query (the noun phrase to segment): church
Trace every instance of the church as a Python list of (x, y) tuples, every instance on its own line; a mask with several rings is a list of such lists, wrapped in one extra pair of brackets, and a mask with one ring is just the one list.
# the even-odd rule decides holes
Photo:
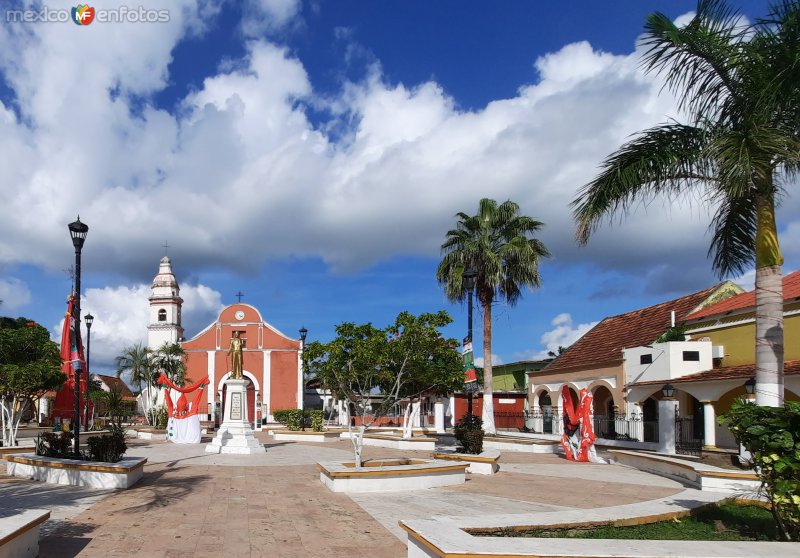
[(230, 342), (236, 332), (243, 341), (242, 360), (242, 376), (248, 380), (247, 397), (248, 416), (255, 427), (258, 421), (272, 422), (275, 410), (303, 408), (302, 341), (287, 336), (265, 321), (257, 308), (241, 302), (223, 308), (217, 318), (191, 339), (185, 339), (181, 319), (182, 300), (178, 283), (169, 258), (165, 256), (160, 261), (159, 270), (152, 283), (152, 293), (149, 299), (148, 349), (156, 350), (165, 343), (180, 343), (186, 354), (187, 381), (196, 381), (208, 375), (210, 382), (201, 400), (200, 416), (210, 421), (221, 420), (220, 409), (224, 409), (224, 382), (231, 374), (231, 359), (228, 353)]

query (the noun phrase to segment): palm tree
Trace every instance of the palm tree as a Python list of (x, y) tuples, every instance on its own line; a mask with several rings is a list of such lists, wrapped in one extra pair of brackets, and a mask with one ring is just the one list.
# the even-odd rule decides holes
[(184, 382), (186, 372), (185, 357), (185, 352), (179, 343), (170, 343), (166, 342), (153, 353), (153, 362), (154, 366), (153, 379), (154, 385), (158, 378), (159, 372), (164, 372), (167, 377), (177, 385), (181, 386)]
[(688, 123), (669, 123), (643, 131), (604, 161), (601, 174), (582, 188), (572, 204), (577, 225), (577, 241), (584, 245), (602, 221), (619, 211), (625, 213), (637, 200), (662, 195), (671, 200), (697, 188), (717, 211), (709, 228), (713, 234), (708, 256), (713, 256), (713, 268), (720, 277), (744, 271), (756, 263), (756, 360), (757, 404), (779, 406), (783, 403), (783, 302), (781, 268), (783, 262), (775, 219), (775, 206), (782, 192), (782, 181), (797, 176), (800, 165), (800, 5), (797, 0), (784, 0), (771, 8), (768, 18), (747, 26), (742, 18), (719, 0), (700, 0), (693, 20), (680, 28), (660, 12), (647, 18), (644, 44), (649, 48), (643, 61), (646, 71), (666, 74), (666, 84), (680, 100), (680, 108), (688, 117)]
[(142, 388), (142, 383), (149, 387), (152, 380), (152, 363), (151, 352), (149, 348), (137, 342), (137, 344), (124, 348), (121, 354), (115, 358), (117, 369), (116, 377), (120, 378), (124, 372), (130, 372), (129, 382), (134, 385), (138, 386), (140, 392)]
[(485, 432), (494, 434), (492, 370), (492, 336), (491, 305), (498, 297), (513, 305), (520, 299), (523, 286), (538, 287), (541, 283), (538, 266), (542, 258), (550, 256), (549, 252), (542, 242), (531, 236), (543, 227), (541, 222), (520, 214), (520, 207), (510, 200), (498, 205), (495, 200), (485, 198), (480, 200), (478, 214), (471, 216), (459, 211), (456, 228), (447, 232), (447, 237), (441, 248), (443, 256), (437, 271), (437, 279), (450, 301), (463, 301), (466, 296), (462, 283), (462, 275), (467, 268), (477, 272), (476, 292), (483, 311), (484, 399), (482, 416)]

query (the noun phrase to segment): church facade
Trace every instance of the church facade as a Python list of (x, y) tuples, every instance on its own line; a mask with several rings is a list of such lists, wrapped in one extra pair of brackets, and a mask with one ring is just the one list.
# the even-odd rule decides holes
[(181, 309), (183, 301), (169, 258), (163, 257), (160, 263), (159, 271), (154, 280), (150, 300), (150, 323), (148, 327), (148, 347), (154, 351), (165, 343), (179, 342), (186, 353), (187, 381), (197, 381), (207, 375), (210, 382), (201, 401), (200, 416), (212, 421), (221, 420), (220, 409), (224, 409), (224, 383), (231, 375), (231, 357), (227, 354), (235, 331), (243, 341), (242, 368), (243, 378), (248, 380), (247, 395), (248, 417), (254, 425), (259, 421), (272, 422), (274, 410), (303, 408), (302, 342), (286, 335), (265, 321), (257, 308), (241, 302), (224, 307), (216, 319), (191, 339), (184, 340), (181, 322)]

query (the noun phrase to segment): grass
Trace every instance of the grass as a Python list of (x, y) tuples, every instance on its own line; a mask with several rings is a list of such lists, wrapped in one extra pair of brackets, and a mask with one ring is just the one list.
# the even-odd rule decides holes
[(591, 528), (551, 529), (535, 529), (524, 531), (507, 530), (479, 533), (480, 536), (604, 539), (673, 540), (755, 541), (775, 541), (779, 540), (772, 515), (769, 510), (756, 506), (725, 503), (702, 509), (690, 516), (678, 519), (634, 526), (607, 526)]

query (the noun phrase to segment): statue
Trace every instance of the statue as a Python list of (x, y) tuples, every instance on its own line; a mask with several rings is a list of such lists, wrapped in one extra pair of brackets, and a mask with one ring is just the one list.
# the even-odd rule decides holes
[(231, 358), (231, 379), (243, 379), (243, 349), (245, 340), (241, 338), (239, 331), (234, 331), (230, 343), (228, 354)]

